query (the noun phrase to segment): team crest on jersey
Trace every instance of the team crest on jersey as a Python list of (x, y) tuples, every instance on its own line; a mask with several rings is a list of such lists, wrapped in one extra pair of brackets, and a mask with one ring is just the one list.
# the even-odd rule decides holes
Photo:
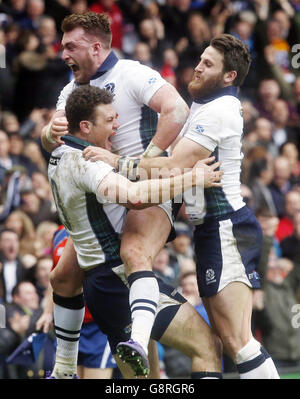
[(148, 83), (149, 85), (154, 84), (157, 80), (157, 78), (155, 77), (151, 77), (148, 81)]
[(203, 126), (199, 125), (196, 125), (195, 129), (197, 133), (201, 134), (202, 132), (203, 134), (204, 130)]
[(215, 273), (213, 269), (212, 270), (211, 268), (206, 270), (206, 284), (208, 285), (212, 283), (215, 283), (216, 281), (215, 277)]
[(114, 93), (115, 85), (115, 83), (109, 83), (105, 85), (104, 88), (104, 89), (108, 91), (112, 94)]

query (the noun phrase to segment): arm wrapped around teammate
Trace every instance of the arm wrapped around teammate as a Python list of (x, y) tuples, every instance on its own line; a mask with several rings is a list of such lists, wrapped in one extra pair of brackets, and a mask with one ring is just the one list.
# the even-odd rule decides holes
[(119, 173), (127, 178), (131, 181), (135, 181), (139, 180), (138, 169), (138, 165), (140, 161), (140, 158), (127, 157), (123, 156), (118, 159), (117, 165), (117, 169)]

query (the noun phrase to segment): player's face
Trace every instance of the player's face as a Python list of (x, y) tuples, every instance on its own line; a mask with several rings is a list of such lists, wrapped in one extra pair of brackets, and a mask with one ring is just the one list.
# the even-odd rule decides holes
[(89, 141), (98, 146), (106, 149), (110, 151), (112, 146), (111, 139), (115, 134), (117, 130), (120, 125), (117, 119), (118, 115), (111, 104), (107, 104), (103, 105), (96, 106), (95, 113), (94, 121), (92, 124), (93, 126), (90, 134)]
[(223, 55), (215, 49), (210, 46), (205, 49), (202, 55), (199, 63), (195, 68), (193, 77), (192, 81), (188, 84), (188, 89), (193, 99), (209, 95), (213, 92), (223, 87), (224, 87), (224, 80), (223, 59)]
[(90, 79), (97, 70), (98, 68), (97, 57), (99, 50), (99, 41), (93, 36), (86, 33), (80, 26), (71, 31), (64, 33), (62, 40), (62, 50), (63, 48), (62, 57), (63, 61), (71, 68), (76, 82), (81, 83), (89, 83)]

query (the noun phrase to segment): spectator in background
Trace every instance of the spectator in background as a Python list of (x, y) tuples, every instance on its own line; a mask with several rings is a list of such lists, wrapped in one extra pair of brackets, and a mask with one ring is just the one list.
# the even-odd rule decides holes
[[(300, 366), (300, 328), (294, 328), (292, 320), (294, 314), (292, 310), (297, 301), (296, 294), (294, 289), (295, 281), (291, 281), (293, 278), (293, 263), (289, 260), (284, 258), (280, 259), (275, 258), (273, 262), (269, 262), (267, 267), (266, 278), (264, 285), (264, 300), (265, 316), (268, 317), (271, 327), (268, 332), (262, 335), (262, 340), (265, 347), (272, 357), (277, 367), (287, 367)], [(297, 284), (299, 288), (299, 280)]]
[(162, 64), (162, 55), (165, 48), (168, 47), (168, 43), (165, 39), (164, 27), (160, 20), (154, 20), (150, 18), (144, 18), (139, 24), (139, 35), (141, 41), (147, 43), (150, 49), (152, 62), (155, 69), (161, 68)]
[[(6, 307), (7, 327), (14, 332), (16, 340), (15, 345), (17, 346), (27, 337), (35, 331), (35, 326), (38, 319), (41, 315), (42, 309), (39, 305), (39, 299), (34, 285), (28, 281), (20, 281), (14, 288), (12, 292), (13, 302)], [(32, 370), (35, 377), (38, 377), (38, 366), (36, 361), (36, 365), (24, 366), (16, 366), (17, 376), (14, 378), (28, 378), (28, 369)]]
[(288, 126), (288, 122), (290, 118), (290, 113), (289, 108), (287, 102), (281, 99), (277, 99), (274, 103), (271, 113), (272, 117), (273, 124), (272, 129), (272, 139), (276, 146), (278, 152), (280, 147), (280, 146), (287, 142), (287, 141), (296, 143), (298, 142), (299, 130)]
[(25, 213), (20, 210), (16, 210), (11, 212), (5, 221), (4, 226), (7, 229), (13, 230), (17, 233), (19, 240), (20, 245), (19, 250), (19, 254), (22, 262), (26, 264), (26, 259), (27, 255), (33, 256), (35, 261), (35, 240), (36, 236), (35, 229), (33, 223), (29, 217)]
[(56, 211), (52, 211), (52, 205), (50, 201), (46, 199), (44, 200), (40, 199), (36, 192), (31, 188), (23, 190), (20, 194), (22, 203), (21, 208), (31, 219), (35, 227), (36, 227), (42, 222), (46, 220), (53, 221), (57, 221)]
[(123, 26), (123, 17), (121, 9), (117, 5), (115, 0), (99, 0), (95, 2), (89, 7), (90, 11), (101, 13), (105, 13), (109, 15), (111, 20), (112, 42), (110, 47), (122, 50)]
[(141, 64), (146, 65), (152, 68), (153, 68), (152, 57), (150, 48), (149, 44), (148, 44), (144, 42), (138, 42), (135, 47), (133, 55), (133, 59), (140, 62)]
[(8, 111), (4, 111), (1, 115), (1, 127), (6, 133), (10, 135), (12, 133), (17, 133), (19, 129), (20, 125), (16, 116), (13, 112)]
[(14, 230), (5, 229), (0, 232), (0, 262), (1, 266), (0, 275), (0, 296), (3, 297), (5, 302), (8, 303), (12, 301), (12, 291), (15, 286), (21, 281), (25, 278), (25, 269), (19, 258), (19, 239), (17, 234)]
[(29, 141), (25, 143), (24, 147), (23, 154), (28, 158), (36, 165), (37, 165), (39, 171), (44, 172), (48, 171), (47, 170), (47, 164), (41, 152), (41, 150), (38, 144), (34, 141)]
[(248, 133), (255, 129), (255, 122), (259, 115), (257, 110), (254, 106), (252, 102), (249, 100), (246, 100), (242, 101), (242, 107), (244, 126), (244, 137), (246, 137)]
[(179, 273), (179, 269), (176, 264), (174, 267), (170, 265), (170, 261), (169, 254), (167, 248), (162, 248), (161, 250), (155, 258), (153, 262), (153, 270), (156, 276), (160, 278), (166, 283), (175, 288), (178, 284)]
[(257, 92), (257, 101), (255, 106), (258, 111), (260, 116), (267, 119), (272, 120), (272, 112), (275, 101), (280, 97), (280, 87), (276, 80), (272, 79), (263, 79), (259, 84)]
[(230, 33), (238, 38), (248, 45), (250, 52), (252, 60), (249, 70), (248, 74), (243, 84), (242, 89), (243, 94), (246, 94), (248, 98), (254, 99), (255, 92), (255, 88), (258, 77), (257, 58), (256, 44), (255, 33), (255, 27), (257, 20), (257, 18), (254, 12), (249, 10), (245, 10), (240, 12), (233, 23)]
[(261, 208), (267, 208), (272, 214), (276, 215), (276, 208), (273, 199), (272, 195), (268, 187), (272, 180), (273, 176), (273, 170), (272, 166), (271, 161), (266, 158), (262, 158), (253, 161), (250, 168), (249, 183), (253, 196), (254, 208), (254, 212)]
[(42, 45), (47, 49), (47, 53), (49, 57), (51, 57), (55, 58), (60, 49), (60, 42), (57, 36), (56, 24), (54, 18), (47, 16), (43, 16), (40, 20), (37, 31), (38, 34)]
[[(300, 180), (300, 167), (299, 156), (299, 152), (298, 148), (295, 143), (291, 142), (286, 142), (281, 146), (280, 151), (280, 155), (287, 158), (290, 164), (291, 176), (291, 182), (294, 186), (294, 184), (298, 184), (299, 186)], [(300, 145), (300, 140), (299, 143)]]
[(26, 0), (9, 0), (5, 7), (4, 11), (13, 18), (14, 21), (18, 22), (25, 16), (26, 8)]
[(39, 258), (38, 258), (37, 262), (34, 268), (34, 277), (33, 281), (39, 298), (39, 303), (44, 309), (45, 303), (45, 301), (50, 281), (50, 274), (53, 263), (51, 256), (44, 256)]
[(271, 54), (274, 59), (274, 63), (278, 65), (283, 76), (283, 78), (287, 83), (291, 83), (295, 81), (295, 76), (292, 70), (290, 61), (289, 57), (290, 51), (290, 46), (285, 37), (284, 36), (284, 31), (279, 21), (275, 19), (271, 19), (271, 20), (267, 22), (267, 27), (266, 31), (267, 39), (269, 43), (264, 49), (266, 56), (266, 52), (271, 52)]
[(12, 159), (14, 164), (17, 165), (23, 166), (26, 171), (27, 171), (27, 175), (30, 177), (39, 170), (37, 165), (28, 157), (23, 153), (24, 145), (22, 138), (19, 134), (15, 133), (11, 133), (9, 136), (9, 153)]
[(89, 10), (88, 5), (88, 1), (86, 0), (72, 0), (71, 3), (70, 8), (70, 12), (73, 13), (81, 13), (88, 12)]
[(58, 224), (55, 223), (50, 221), (45, 220), (38, 224), (38, 225), (36, 229), (36, 246), (35, 244), (36, 253), (37, 257), (42, 257), (51, 255), (52, 251), (52, 239), (54, 234), (58, 227)]
[(193, 65), (192, 65), (188, 62), (179, 60), (179, 64), (176, 70), (177, 82), (177, 87), (178, 91), (181, 96), (189, 106), (192, 104), (192, 100), (187, 88), (189, 83), (192, 79), (194, 71), (194, 66), (197, 64)]
[(162, 21), (165, 27), (166, 31), (166, 37), (171, 38), (174, 47), (182, 37), (186, 42), (187, 34), (187, 21), (189, 14), (191, 2), (190, 0), (175, 0), (172, 2), (167, 2), (161, 9), (162, 17)]
[(45, 5), (44, 0), (28, 0), (26, 3), (26, 16), (20, 20), (20, 26), (24, 29), (32, 30), (35, 31), (37, 30), (42, 16), (45, 10)]
[(42, 201), (50, 201), (52, 205), (52, 206), (55, 210), (55, 206), (53, 197), (50, 184), (46, 175), (39, 171), (37, 171), (33, 173), (31, 178), (32, 186), (35, 192)]
[(260, 117), (255, 120), (255, 129), (249, 133), (245, 139), (247, 145), (256, 146), (260, 146), (266, 149), (269, 154), (273, 157), (276, 157), (278, 154), (278, 149), (273, 141), (272, 132), (272, 126), (271, 121), (265, 118)]
[(171, 48), (166, 48), (163, 52), (163, 64), (160, 71), (161, 76), (174, 86), (177, 88), (177, 79), (175, 71), (178, 66), (179, 61), (178, 56), (175, 50)]
[[(256, 211), (256, 216), (259, 222), (262, 229), (263, 237), (263, 245), (262, 252), (259, 264), (257, 271), (262, 279), (265, 275), (266, 265), (268, 262), (270, 252), (273, 250), (274, 256), (280, 257), (281, 253), (280, 246), (278, 240), (275, 235), (276, 230), (278, 227), (279, 220), (277, 216), (273, 214), (266, 208), (261, 208)], [(264, 280), (262, 280), (263, 285)]]
[[(299, 206), (299, 210), (295, 212), (294, 213), (292, 217), (293, 228), (293, 233), (290, 235), (284, 238), (280, 243), (280, 245), (282, 253), (282, 257), (289, 259), (294, 263), (296, 263), (300, 265), (300, 204)], [(299, 198), (300, 200), (300, 196), (299, 194)]]
[(209, 25), (208, 24), (200, 13), (195, 10), (188, 15), (186, 24), (187, 30), (187, 36), (178, 41), (175, 48), (180, 58), (183, 59), (188, 60), (192, 65), (196, 64), (199, 59), (199, 55), (202, 53), (212, 37)]
[(186, 259), (194, 259), (194, 252), (192, 246), (192, 229), (189, 225), (184, 222), (177, 221), (173, 224), (176, 232), (176, 237), (173, 241), (168, 244), (168, 247), (170, 259), (170, 263), (173, 268), (181, 269), (182, 262)]
[(280, 156), (274, 160), (273, 165), (273, 180), (269, 186), (273, 199), (276, 209), (278, 217), (280, 218), (284, 215), (285, 200), (285, 196), (292, 188), (290, 180), (291, 174), (290, 165), (288, 160), (284, 157)]
[(6, 171), (11, 169), (14, 164), (15, 164), (15, 160), (10, 154), (10, 145), (8, 135), (2, 130), (0, 130), (0, 184), (3, 184)]
[(295, 190), (291, 190), (286, 194), (285, 198), (285, 202), (284, 213), (280, 219), (278, 227), (276, 233), (276, 237), (280, 242), (286, 237), (290, 236), (294, 231), (293, 217), (300, 209), (300, 192)]

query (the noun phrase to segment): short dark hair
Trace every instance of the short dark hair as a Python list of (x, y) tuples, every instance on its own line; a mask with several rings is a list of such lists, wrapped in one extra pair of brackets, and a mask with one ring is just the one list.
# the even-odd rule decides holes
[(17, 296), (20, 294), (20, 287), (24, 284), (26, 284), (31, 283), (29, 284), (33, 285), (32, 281), (25, 279), (26, 280), (22, 280), (16, 284), (13, 288), (11, 293), (12, 297)]
[(73, 30), (78, 27), (82, 27), (85, 32), (96, 36), (106, 48), (110, 48), (112, 39), (112, 34), (110, 24), (110, 20), (108, 15), (94, 12), (88, 12), (84, 13), (80, 13), (72, 14), (64, 18), (61, 25), (62, 32), (69, 32)]
[(16, 235), (18, 238), (18, 235), (16, 231), (12, 229), (8, 228), (2, 228), (0, 231), (0, 239), (2, 238), (3, 234), (8, 233), (12, 233)]
[(113, 100), (113, 95), (109, 91), (93, 86), (87, 85), (83, 85), (72, 91), (67, 100), (65, 110), (66, 116), (68, 123), (68, 129), (71, 134), (77, 133), (80, 129), (80, 121), (86, 120), (94, 122), (94, 117), (95, 107), (102, 104), (111, 104)]
[(241, 86), (244, 80), (248, 73), (251, 62), (251, 57), (249, 47), (244, 43), (240, 40), (232, 35), (228, 34), (224, 34), (217, 36), (211, 40), (210, 45), (217, 50), (223, 55), (224, 61), (224, 72), (227, 72), (235, 70), (238, 73), (233, 83), (234, 86)]

